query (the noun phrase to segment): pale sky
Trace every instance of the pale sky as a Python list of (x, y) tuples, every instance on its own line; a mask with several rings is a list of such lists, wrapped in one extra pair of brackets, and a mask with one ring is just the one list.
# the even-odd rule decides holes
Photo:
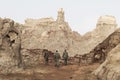
[(97, 21), (98, 18), (103, 15), (111, 15), (115, 16), (117, 21), (118, 25), (120, 24), (120, 0), (0, 0), (0, 17), (4, 18), (5, 17), (10, 18), (16, 21), (16, 22), (23, 23), (26, 18), (32, 18), (37, 19), (47, 17), (53, 17), (55, 20), (57, 17), (57, 12), (59, 8), (63, 8), (65, 12), (65, 19), (69, 24), (72, 29), (73, 30), (79, 32), (81, 34), (83, 34), (94, 29), (96, 25)]

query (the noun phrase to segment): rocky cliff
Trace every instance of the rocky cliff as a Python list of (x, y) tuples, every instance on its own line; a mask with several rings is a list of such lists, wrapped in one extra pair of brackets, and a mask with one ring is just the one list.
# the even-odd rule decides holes
[(108, 50), (107, 57), (104, 63), (102, 63), (100, 67), (95, 71), (94, 72), (95, 75), (101, 80), (119, 80), (120, 78), (120, 29), (119, 29), (113, 33), (108, 39), (109, 39), (109, 44), (105, 50), (106, 50), (106, 53)]
[(88, 53), (93, 49), (100, 43), (104, 41), (107, 37), (117, 29), (117, 25), (115, 17), (106, 15), (105, 16), (101, 16), (98, 20), (97, 25), (96, 23), (96, 27), (93, 31), (89, 32), (82, 36), (82, 40), (80, 42), (79, 49), (80, 47), (79, 52), (81, 54)]
[(58, 15), (57, 20), (51, 19), (53, 18), (49, 18), (35, 19), (37, 20), (33, 19), (28, 19), (24, 22), (26, 22), (25, 25), (24, 29), (22, 31), (22, 48), (24, 49), (23, 52), (26, 49), (47, 49), (53, 52), (55, 52), (55, 50), (58, 50), (60, 53), (61, 55), (65, 48), (66, 49), (67, 49), (70, 55), (73, 55), (79, 52), (79, 43), (81, 39), (81, 35), (74, 31), (72, 31), (67, 22), (64, 21), (64, 12), (61, 8), (58, 12)]
[[(64, 17), (64, 13), (63, 9), (61, 9), (58, 11), (58, 15), (57, 20), (55, 20), (52, 18), (33, 19), (29, 19), (25, 20), (25, 26), (22, 32), (22, 48), (31, 49), (35, 48), (44, 49), (48, 49), (54, 52), (57, 49), (62, 53), (64, 49), (67, 49), (70, 55), (81, 54), (89, 53), (92, 49), (104, 40), (112, 33), (117, 29), (117, 24), (115, 18), (116, 17), (105, 15), (107, 16), (101, 16), (98, 20), (97, 24), (96, 25), (96, 29), (95, 29), (92, 31), (87, 33), (83, 36), (79, 35), (77, 32), (73, 32), (70, 28), (67, 22), (65, 22)], [(38, 44), (40, 45), (35, 45)], [(52, 46), (54, 47), (51, 47)]]

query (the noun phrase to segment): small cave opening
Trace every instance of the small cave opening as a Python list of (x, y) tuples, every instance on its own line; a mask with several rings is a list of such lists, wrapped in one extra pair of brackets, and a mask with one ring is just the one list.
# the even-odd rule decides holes
[(8, 35), (5, 36), (8, 38), (10, 38), (10, 36)]
[(11, 42), (12, 44), (15, 43), (15, 40), (12, 40)]

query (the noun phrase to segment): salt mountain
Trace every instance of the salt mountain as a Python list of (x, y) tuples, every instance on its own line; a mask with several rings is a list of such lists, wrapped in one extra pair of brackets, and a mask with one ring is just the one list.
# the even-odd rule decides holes
[(98, 20), (98, 22), (95, 29), (92, 31), (87, 33), (83, 36), (74, 31), (73, 32), (66, 21), (65, 23), (64, 13), (63, 9), (60, 9), (58, 12), (57, 20), (55, 20), (52, 18), (33, 19), (29, 19), (25, 20), (24, 29), (23, 27), (22, 34), (22, 48), (25, 49), (47, 49), (53, 52), (55, 52), (55, 50), (58, 50), (60, 53), (61, 55), (65, 48), (66, 49), (67, 49), (70, 55), (72, 56), (76, 54), (82, 54), (89, 53), (90, 50), (94, 48), (94, 47), (100, 43), (112, 33), (116, 30), (117, 26), (115, 18), (112, 16), (101, 16)]

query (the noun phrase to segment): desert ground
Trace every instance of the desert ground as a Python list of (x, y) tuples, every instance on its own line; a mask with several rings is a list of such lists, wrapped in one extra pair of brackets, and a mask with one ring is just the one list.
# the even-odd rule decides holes
[(62, 65), (61, 64), (59, 68), (55, 67), (54, 64), (50, 63), (52, 64), (45, 65), (44, 63), (35, 67), (27, 67), (19, 72), (15, 73), (5, 74), (0, 74), (0, 80), (97, 80), (97, 79), (92, 73), (100, 64), (97, 63), (89, 65), (79, 64), (81, 65), (73, 64), (74, 65), (69, 64), (66, 66)]

